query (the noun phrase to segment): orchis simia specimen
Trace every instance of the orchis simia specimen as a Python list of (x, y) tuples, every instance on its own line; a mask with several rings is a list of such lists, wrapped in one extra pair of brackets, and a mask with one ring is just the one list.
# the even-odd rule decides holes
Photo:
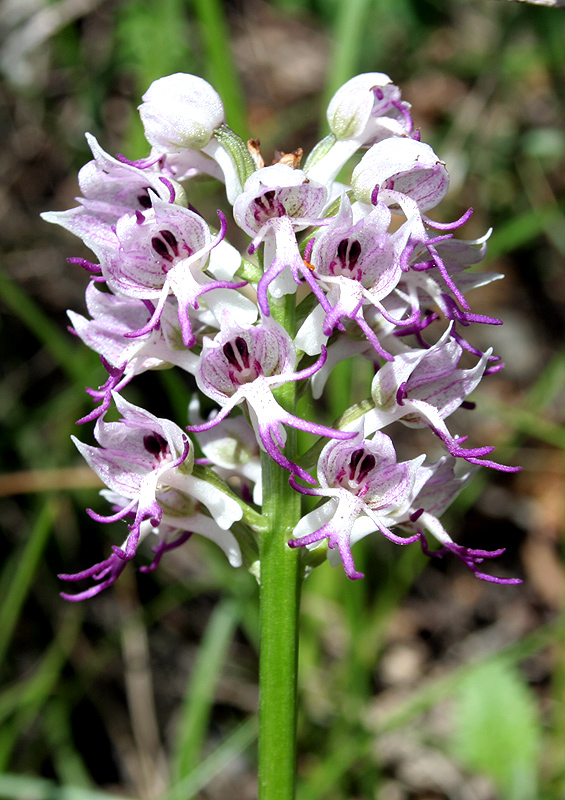
[[(419, 543), (428, 555), (454, 554), (481, 579), (513, 585), (515, 577), (494, 576), (480, 565), (503, 551), (469, 549), (454, 543), (438, 518), (479, 466), (511, 472), (517, 469), (490, 460), (490, 445), (467, 446), (456, 421), (446, 422), (456, 409), (474, 406), (467, 399), (484, 376), (502, 367), (492, 350), (481, 352), (462, 335), (472, 323), (501, 325), (497, 319), (471, 312), (466, 291), (502, 276), (466, 271), (485, 254), (487, 236), (471, 242), (453, 235), (470, 218), (471, 210), (454, 222), (435, 222), (428, 216), (449, 190), (448, 168), (414, 129), (409, 106), (386, 74), (372, 73), (353, 78), (336, 93), (328, 108), (329, 135), (316, 146), (300, 169), (298, 150), (265, 167), (256, 139), (246, 144), (225, 124), (222, 100), (208, 83), (192, 75), (176, 74), (153, 83), (139, 108), (151, 152), (139, 162), (109, 155), (87, 134), (94, 158), (79, 172), (79, 206), (43, 217), (78, 235), (94, 253), (93, 260), (69, 258), (92, 275), (85, 299), (89, 317), (69, 311), (73, 332), (100, 355), (109, 377), (101, 387), (87, 389), (97, 404), (81, 422), (94, 421), (97, 446), (75, 444), (108, 488), (102, 493), (112, 506), (107, 516), (89, 512), (99, 522), (125, 520), (124, 539), (103, 562), (62, 579), (71, 583), (90, 581), (68, 600), (91, 598), (114, 582), (145, 539), (153, 542), (152, 570), (174, 547), (191, 546), (192, 533), (210, 538), (224, 550), (232, 565), (250, 568), (260, 583), (261, 625), (260, 797), (292, 798), (294, 767), (296, 625), (300, 579), (327, 556), (355, 580), (354, 545), (358, 539), (377, 532), (396, 544)], [(342, 424), (329, 425), (297, 415), (296, 398), (308, 392), (319, 399), (332, 368), (351, 357), (367, 360), (375, 374), (365, 402), (343, 410)], [(193, 398), (187, 418), (170, 422), (130, 403), (120, 394), (140, 372), (175, 367), (193, 375), (201, 395)], [(243, 257), (227, 240), (225, 216), (206, 221), (190, 203), (192, 177), (204, 173), (224, 182), (234, 221), (250, 239)], [(433, 459), (420, 452), (400, 462), (387, 429), (395, 422), (429, 430), (429, 444), (445, 453)], [(297, 429), (310, 434), (319, 456), (315, 478), (313, 461), (297, 452)], [(347, 186), (334, 180), (353, 154), (365, 149)], [(301, 516), (303, 495), (319, 498), (315, 509)], [(201, 416), (201, 397), (218, 409)], [(116, 423), (105, 420), (112, 405), (121, 417)], [(429, 536), (440, 544), (430, 549)]]

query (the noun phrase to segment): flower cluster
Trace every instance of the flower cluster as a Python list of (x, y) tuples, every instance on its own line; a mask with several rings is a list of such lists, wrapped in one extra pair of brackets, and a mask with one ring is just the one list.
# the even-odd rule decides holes
[[(79, 422), (95, 421), (96, 446), (75, 444), (109, 489), (102, 491), (113, 507), (108, 517), (89, 512), (99, 521), (128, 520), (128, 535), (106, 560), (80, 573), (60, 576), (69, 582), (92, 578), (93, 585), (68, 599), (90, 598), (115, 581), (145, 536), (155, 538), (153, 568), (165, 553), (197, 533), (216, 541), (234, 566), (254, 562), (253, 541), (261, 533), (262, 471), (267, 459), (284, 469), (295, 492), (320, 498), (319, 505), (299, 521), (288, 544), (313, 561), (329, 548), (332, 561), (339, 555), (350, 578), (358, 578), (351, 545), (376, 530), (399, 545), (417, 541), (433, 556), (451, 551), (482, 579), (503, 583), (517, 582), (482, 573), (478, 565), (502, 551), (471, 550), (455, 544), (437, 519), (480, 464), (503, 472), (516, 470), (490, 460), (491, 446), (471, 447), (445, 422), (458, 407), (473, 407), (467, 399), (483, 376), (502, 367), (490, 350), (481, 353), (463, 337), (470, 323), (500, 324), (499, 320), (472, 313), (465, 292), (502, 276), (467, 271), (484, 256), (487, 236), (470, 242), (452, 236), (469, 218), (471, 210), (452, 223), (434, 222), (427, 214), (444, 198), (450, 182), (446, 166), (420, 138), (399, 89), (382, 73), (354, 77), (338, 91), (328, 106), (329, 135), (316, 146), (300, 169), (300, 152), (279, 155), (275, 163), (265, 167), (256, 139), (246, 144), (225, 124), (222, 100), (208, 83), (192, 75), (174, 74), (152, 83), (139, 109), (151, 152), (139, 162), (108, 155), (91, 135), (87, 136), (94, 158), (80, 171), (78, 207), (42, 216), (79, 236), (94, 253), (93, 261), (69, 258), (92, 275), (85, 298), (89, 317), (69, 311), (73, 332), (100, 356), (109, 377), (101, 387), (88, 389), (96, 408)], [(368, 360), (375, 372), (368, 400), (348, 410), (334, 427), (304, 419), (281, 405), (279, 389), (292, 381), (318, 401), (333, 366), (353, 356)], [(174, 367), (192, 374), (201, 394), (219, 408), (204, 420), (196, 396), (180, 426), (129, 403), (121, 394), (130, 381), (144, 371)], [(235, 222), (250, 239), (244, 258), (226, 239), (227, 222), (221, 211), (209, 224), (190, 203), (190, 179), (203, 173), (223, 181)], [(445, 453), (434, 463), (423, 454), (399, 463), (391, 438), (382, 429), (398, 421), (409, 427), (428, 428)], [(324, 438), (314, 479), (310, 463), (287, 450), (288, 427)], [(364, 149), (347, 186), (335, 180), (349, 159)], [(292, 302), (296, 325), (283, 327), (278, 309)], [(429, 550), (427, 533), (438, 539), (441, 549)], [(105, 421), (112, 406), (119, 421)]]

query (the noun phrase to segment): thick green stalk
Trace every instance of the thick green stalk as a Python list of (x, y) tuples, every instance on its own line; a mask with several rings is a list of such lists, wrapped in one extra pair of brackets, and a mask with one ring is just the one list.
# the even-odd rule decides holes
[[(298, 619), (301, 576), (299, 551), (289, 549), (286, 543), (300, 517), (300, 495), (289, 486), (289, 473), (263, 453), (263, 511), (268, 524), (267, 529), (260, 537), (260, 684), (259, 739), (259, 800), (292, 800), (295, 796), (296, 750), (296, 695), (298, 640)], [(294, 296), (279, 305), (271, 303), (273, 315), (292, 335), (294, 324)], [(288, 410), (293, 411), (295, 404), (295, 384), (290, 382), (276, 391), (277, 401)], [(295, 432), (290, 429), (285, 448), (285, 455), (292, 460), (295, 452)]]

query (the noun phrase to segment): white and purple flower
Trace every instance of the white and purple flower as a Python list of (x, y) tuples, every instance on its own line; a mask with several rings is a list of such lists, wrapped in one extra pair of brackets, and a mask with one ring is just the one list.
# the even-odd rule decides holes
[(96, 422), (95, 435), (100, 447), (87, 445), (72, 437), (80, 453), (113, 494), (122, 499), (113, 515), (103, 516), (89, 509), (89, 515), (95, 520), (108, 523), (134, 516), (125, 543), (120, 547), (114, 546), (112, 557), (80, 573), (62, 576), (65, 580), (76, 581), (91, 577), (98, 581), (106, 579), (72, 599), (79, 599), (96, 594), (112, 582), (136, 553), (139, 542), (142, 523), (149, 521), (152, 527), (158, 527), (163, 515), (163, 509), (156, 497), (166, 489), (180, 490), (205, 505), (220, 528), (227, 531), (232, 523), (242, 517), (241, 507), (234, 499), (202, 480), (193, 476), (194, 448), (188, 436), (171, 421), (156, 417), (143, 409), (128, 402), (118, 394), (113, 394), (113, 400), (122, 417), (118, 422), (107, 422), (101, 417)]
[(196, 373), (196, 381), (202, 393), (216, 401), (222, 408), (212, 419), (202, 424), (189, 426), (187, 430), (195, 432), (205, 431), (219, 424), (236, 405), (245, 402), (259, 442), (275, 462), (307, 481), (312, 481), (311, 476), (301, 467), (287, 458), (282, 451), (285, 444), (284, 424), (316, 435), (348, 440), (353, 434), (306, 421), (284, 410), (274, 398), (272, 390), (290, 381), (297, 381), (309, 378), (324, 364), (325, 350), (319, 360), (308, 368), (298, 372), (294, 371), (296, 356), (292, 341), (282, 326), (269, 317), (265, 317), (258, 325), (241, 327), (226, 315), (221, 332), (213, 339), (204, 339), (200, 365)]
[(298, 247), (296, 232), (324, 222), (320, 215), (327, 199), (327, 192), (324, 186), (309, 179), (304, 172), (280, 163), (256, 171), (246, 182), (243, 191), (234, 204), (234, 218), (238, 225), (253, 238), (248, 250), (251, 255), (256, 251), (260, 244), (264, 243), (264, 273), (258, 284), (258, 303), (264, 315), (269, 315), (268, 290), (276, 298), (295, 292), (298, 284), (308, 273)]
[(348, 577), (355, 579), (364, 577), (355, 569), (351, 548), (352, 544), (370, 532), (378, 530), (390, 540), (401, 545), (419, 540), (419, 533), (407, 538), (396, 535), (390, 528), (406, 515), (414, 499), (430, 474), (430, 470), (423, 466), (424, 454), (410, 461), (398, 463), (391, 439), (383, 433), (376, 433), (372, 439), (364, 439), (362, 428), (351, 441), (329, 442), (321, 453), (318, 463), (318, 481), (321, 488), (301, 487), (291, 478), (294, 487), (304, 494), (330, 498), (328, 502), (305, 516), (293, 531), (294, 538), (288, 542), (290, 547), (315, 545), (326, 539), (330, 549), (337, 548)]

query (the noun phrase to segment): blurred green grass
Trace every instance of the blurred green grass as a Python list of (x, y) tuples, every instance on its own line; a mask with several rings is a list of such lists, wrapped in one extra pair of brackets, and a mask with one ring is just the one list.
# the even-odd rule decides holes
[[(483, 774), (493, 782), (481, 796), (509, 800), (561, 800), (565, 793), (562, 585), (562, 508), (540, 485), (563, 487), (565, 281), (564, 276), (565, 12), (492, 0), (279, 0), (271, 3), (167, 0), (69, 3), (50, 29), (39, 15), (63, 9), (62, 1), (3, 13), (1, 113), (7, 132), (0, 163), (5, 184), (0, 205), (2, 345), (2, 477), (7, 479), (0, 503), (4, 566), (0, 574), (0, 649), (3, 684), (0, 699), (0, 798), (80, 800), (253, 796), (253, 779), (258, 631), (254, 580), (230, 568), (208, 543), (195, 543), (188, 557), (168, 560), (152, 577), (129, 574), (116, 590), (78, 608), (62, 603), (56, 573), (73, 571), (102, 558), (112, 537), (84, 515), (84, 506), (98, 504), (95, 488), (57, 489), (57, 471), (49, 493), (36, 492), (37, 475), (79, 463), (68, 440), (76, 419), (89, 409), (81, 386), (101, 383), (101, 366), (64, 330), (66, 305), (80, 308), (83, 279), (57, 271), (80, 246), (37, 220), (38, 211), (72, 206), (78, 168), (89, 158), (82, 133), (89, 129), (109, 151), (145, 156), (135, 105), (151, 81), (174, 71), (192, 71), (212, 81), (224, 99), (229, 124), (262, 140), (264, 151), (312, 146), (324, 129), (323, 104), (339, 85), (359, 71), (385, 71), (401, 86), (424, 136), (452, 169), (454, 186), (443, 212), (446, 216), (474, 206), (469, 238), (493, 225), (488, 266), (508, 273), (508, 279), (473, 302), (509, 319), (508, 375), (492, 379), (482, 402), (488, 413), (483, 428), (498, 439), (501, 454), (527, 466), (516, 480), (482, 472), (450, 516), (451, 530), (468, 537), (476, 526), (510, 542), (509, 569), (518, 569), (517, 539), (534, 542), (521, 564), (528, 582), (522, 589), (471, 587), (455, 566), (431, 567), (415, 548), (396, 549), (381, 543), (360, 545), (357, 560), (372, 577), (354, 584), (325, 564), (305, 584), (301, 649), (300, 800), (462, 798), (464, 784)], [(458, 787), (410, 785), (390, 735), (397, 729), (412, 744), (407, 757), (442, 753), (462, 776)], [(164, 409), (179, 409), (178, 380), (145, 375), (134, 391), (158, 399)], [(194, 185), (191, 201), (206, 213), (222, 202), (210, 181)], [(472, 520), (471, 502), (507, 497), (501, 516)], [(546, 527), (544, 539), (534, 524), (511, 513), (526, 497)], [(424, 622), (451, 602), (454, 630)], [(496, 729), (489, 720), (488, 681), (500, 687)], [(338, 391), (354, 379), (346, 366), (332, 393), (338, 414), (344, 406)], [(403, 656), (422, 654), (421, 667), (399, 679)], [(538, 574), (537, 552), (546, 553), (555, 572)], [(449, 730), (434, 725), (434, 713), (450, 720)], [(543, 514), (538, 507), (548, 499), (557, 505)]]

